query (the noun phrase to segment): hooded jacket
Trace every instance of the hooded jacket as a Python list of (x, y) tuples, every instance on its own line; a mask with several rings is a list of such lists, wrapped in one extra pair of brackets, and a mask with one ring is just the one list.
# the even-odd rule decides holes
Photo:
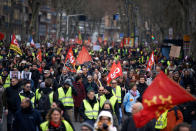
[(94, 131), (97, 131), (98, 129), (98, 124), (100, 124), (100, 118), (103, 116), (109, 117), (110, 119), (111, 124), (109, 126), (107, 131), (117, 131), (116, 127), (113, 126), (113, 119), (112, 114), (108, 111), (101, 111), (95, 124), (94, 125)]

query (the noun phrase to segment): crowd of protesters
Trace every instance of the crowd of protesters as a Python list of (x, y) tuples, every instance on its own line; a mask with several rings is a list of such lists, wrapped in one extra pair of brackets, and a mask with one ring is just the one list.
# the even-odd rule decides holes
[[(114, 131), (118, 130), (127, 131), (151, 131), (155, 130), (155, 124), (156, 120), (152, 121), (142, 128), (136, 129), (133, 122), (132, 115), (142, 110), (142, 95), (156, 76), (161, 70), (190, 93), (196, 96), (195, 84), (196, 86), (195, 75), (195, 62), (191, 57), (171, 58), (168, 59), (162, 55), (160, 47), (145, 47), (135, 48), (125, 47), (121, 48), (117, 45), (111, 46), (101, 46), (100, 51), (93, 51), (92, 47), (86, 46), (93, 60), (82, 65), (75, 65), (76, 72), (71, 72), (65, 66), (65, 58), (71, 45), (76, 59), (82, 47), (81, 45), (57, 44), (51, 44), (49, 48), (46, 44), (41, 44), (42, 58), (42, 62), (37, 59), (38, 48), (24, 45), (20, 47), (23, 53), (22, 57), (12, 50), (9, 50), (9, 46), (2, 41), (0, 56), (0, 98), (0, 123), (3, 119), (3, 115), (7, 117), (7, 131), (70, 131), (74, 130), (89, 131)], [(190, 130), (190, 128), (196, 129), (196, 102), (188, 102), (181, 105), (176, 106), (168, 111), (167, 119), (168, 119), (167, 127), (161, 130), (166, 131), (172, 131), (170, 130), (180, 131), (181, 128), (186, 128)], [(112, 80), (108, 86), (107, 81), (107, 76), (114, 61), (120, 61), (123, 72), (123, 76)], [(16, 77), (10, 78), (10, 71), (21, 71), (31, 72), (31, 79), (23, 79)], [(155, 65), (150, 72), (146, 72), (146, 65), (153, 50), (155, 54)], [(81, 122), (81, 129), (76, 129), (74, 123)]]

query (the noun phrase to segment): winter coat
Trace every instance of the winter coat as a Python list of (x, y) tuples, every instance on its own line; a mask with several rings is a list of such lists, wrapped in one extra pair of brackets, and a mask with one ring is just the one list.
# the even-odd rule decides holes
[(27, 109), (29, 110), (24, 110), (22, 109), (16, 112), (15, 117), (15, 119), (13, 125), (13, 131), (36, 131), (36, 128), (38, 128), (41, 122), (41, 117), (38, 111), (35, 110), (31, 108)]
[(107, 131), (117, 131), (116, 127), (113, 126), (113, 119), (112, 114), (108, 111), (101, 111), (95, 124), (94, 125), (94, 131), (98, 131), (98, 125), (100, 121), (100, 118), (103, 116), (109, 117), (110, 119), (111, 124), (109, 126)]
[(139, 98), (140, 94), (138, 90), (136, 92), (136, 96), (133, 96), (130, 91), (126, 94), (123, 101), (123, 106), (124, 104), (125, 110), (126, 112), (130, 112), (131, 114), (132, 110), (132, 107), (134, 103), (136, 103), (137, 98)]
[(80, 107), (80, 106), (82, 102), (84, 98), (85, 100), (86, 96), (85, 88), (83, 84), (83, 83), (74, 82), (73, 85), (74, 86), (77, 93), (77, 96), (73, 96), (74, 100), (74, 107), (78, 107), (76, 108)]
[(131, 117), (130, 117), (126, 120), (124, 122), (122, 126), (122, 127), (121, 131), (155, 131), (155, 124), (156, 120), (153, 120), (149, 122), (144, 126), (141, 128), (136, 128), (136, 126), (134, 122), (132, 115)]

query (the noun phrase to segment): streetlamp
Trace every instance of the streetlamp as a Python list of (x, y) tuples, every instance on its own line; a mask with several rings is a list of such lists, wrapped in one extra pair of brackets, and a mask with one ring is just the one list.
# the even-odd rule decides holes
[(72, 15), (67, 15), (67, 33), (66, 31), (67, 38), (67, 42), (68, 40), (69, 36), (68, 38), (69, 32), (68, 28), (69, 30), (69, 17), (74, 17), (84, 15), (82, 14), (76, 14)]

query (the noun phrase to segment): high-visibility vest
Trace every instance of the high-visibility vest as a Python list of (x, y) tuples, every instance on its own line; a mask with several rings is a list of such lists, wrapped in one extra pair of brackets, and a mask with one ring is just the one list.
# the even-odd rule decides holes
[(0, 60), (4, 59), (3, 58), (2, 54), (1, 56), (0, 54)]
[(121, 57), (118, 55), (113, 58), (116, 60), (117, 60)]
[[(40, 126), (41, 130), (44, 131), (48, 131), (49, 123), (49, 121), (47, 121), (43, 122)], [(73, 131), (73, 129), (71, 125), (65, 120), (62, 120), (62, 122), (64, 125), (66, 129), (66, 131)]]
[(167, 61), (167, 65), (170, 66), (170, 61)]
[(74, 50), (75, 54), (79, 51), (78, 50), (77, 48)]
[(121, 49), (118, 49), (118, 53), (121, 54)]
[[(41, 97), (41, 93), (39, 93), (39, 89), (37, 89), (35, 94), (36, 100), (37, 101), (39, 101)], [(49, 95), (50, 104), (52, 105), (53, 101), (53, 96), (54, 92), (52, 91)]]
[[(113, 112), (116, 111), (114, 109), (117, 99), (117, 97), (116, 96), (112, 96), (109, 100), (112, 106)], [(102, 108), (104, 104), (107, 99), (106, 99), (105, 95), (101, 95), (103, 96), (100, 96), (100, 107)]]
[(116, 94), (113, 89), (112, 91), (113, 95), (117, 97), (118, 101), (118, 103), (121, 103), (121, 87), (120, 86), (116, 86)]
[(66, 93), (65, 95), (64, 91), (62, 87), (61, 87), (59, 88), (58, 89), (58, 97), (59, 101), (61, 101), (62, 102), (64, 106), (72, 106), (73, 107), (74, 106), (72, 94), (72, 89), (70, 86)]
[(86, 117), (87, 115), (88, 119), (97, 119), (99, 108), (99, 104), (98, 100), (96, 104), (95, 102), (93, 109), (87, 100), (83, 100), (85, 111), (84, 110)]
[[(34, 109), (35, 97), (34, 95), (31, 99), (32, 106)], [(21, 101), (26, 98), (26, 97), (19, 94)]]
[[(10, 87), (10, 82), (11, 84), (10, 79), (10, 75), (8, 75), (3, 86), (5, 88)], [(2, 80), (2, 76), (0, 76), (1, 81)]]
[(167, 125), (167, 116), (168, 110), (164, 112), (157, 120), (155, 126), (156, 129), (164, 129)]
[(109, 55), (110, 53), (110, 48), (107, 48), (107, 51)]

